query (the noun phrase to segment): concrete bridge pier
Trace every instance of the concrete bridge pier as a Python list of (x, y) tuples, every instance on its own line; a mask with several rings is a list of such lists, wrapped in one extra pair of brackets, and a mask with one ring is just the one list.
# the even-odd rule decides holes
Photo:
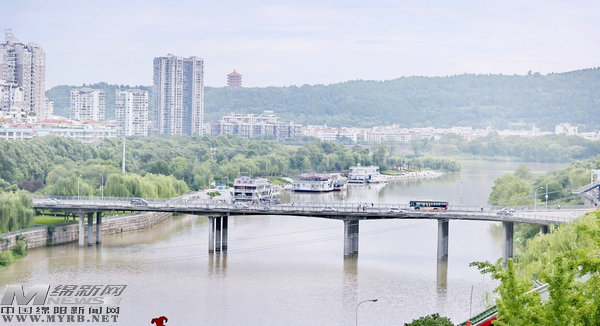
[(438, 219), (438, 236), (437, 253), (437, 257), (438, 263), (443, 262), (448, 262), (448, 255), (449, 223), (449, 219)]
[(102, 214), (101, 212), (97, 212), (96, 215), (96, 244), (101, 244), (101, 230), (102, 218)]
[(540, 225), (540, 234), (548, 234), (549, 232), (549, 225)]
[(344, 219), (344, 257), (354, 256), (358, 255), (358, 250), (359, 228), (359, 220), (354, 220)]
[(227, 250), (228, 228), (228, 216), (209, 216), (209, 243), (208, 248), (209, 254), (215, 253), (226, 252)]
[(504, 244), (503, 257), (503, 264), (505, 267), (509, 258), (513, 258), (513, 246), (514, 226), (514, 222), (505, 222), (507, 221), (503, 222), (503, 240)]
[(214, 253), (215, 245), (214, 241), (215, 231), (215, 217), (213, 216), (209, 216), (209, 233), (208, 248), (209, 254), (210, 254)]
[(83, 247), (84, 245), (84, 224), (85, 214), (83, 213), (79, 213), (79, 218), (78, 237), (78, 243), (79, 247)]
[(223, 252), (227, 252), (228, 229), (228, 216), (222, 216), (222, 240), (221, 247)]
[(87, 223), (88, 221), (87, 234), (88, 238), (87, 239), (87, 246), (92, 246), (93, 232), (93, 220), (94, 214), (93, 212), (87, 214)]
[(215, 226), (216, 224), (215, 231), (215, 252), (218, 253), (221, 251), (221, 243), (222, 245), (221, 238), (222, 220), (220, 216), (218, 217), (216, 217), (216, 221)]

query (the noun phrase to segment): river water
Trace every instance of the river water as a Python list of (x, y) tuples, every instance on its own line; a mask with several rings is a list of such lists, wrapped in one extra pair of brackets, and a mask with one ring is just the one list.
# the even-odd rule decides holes
[[(450, 221), (448, 272), (439, 280), (436, 267), (437, 221), (391, 220), (361, 221), (358, 259), (343, 259), (343, 222), (327, 219), (275, 216), (240, 216), (229, 218), (229, 252), (225, 255), (208, 255), (207, 218), (202, 216), (179, 216), (152, 229), (103, 237), (103, 245), (79, 249), (77, 243), (31, 250), (27, 257), (0, 271), (0, 284), (22, 284), (26, 287), (38, 284), (127, 284), (120, 304), (119, 325), (148, 325), (153, 317), (167, 316), (171, 325), (355, 325), (357, 303), (366, 299), (379, 299), (374, 303), (368, 302), (360, 306), (358, 320), (359, 325), (402, 325), (416, 318), (437, 312), (457, 323), (484, 309), (495, 283), (468, 265), (471, 261), (496, 260), (502, 256), (501, 229), (496, 222)], [(462, 162), (463, 172), (459, 174), (448, 174), (436, 179), (404, 180), (384, 185), (352, 186), (344, 193), (313, 194), (283, 193), (284, 201), (337, 201), (405, 204), (414, 199), (446, 200), (458, 204), (479, 206), (485, 204), (494, 180), (503, 173), (512, 173), (519, 163), (470, 161)], [(559, 164), (526, 163), (533, 172), (542, 172), (563, 167)]]

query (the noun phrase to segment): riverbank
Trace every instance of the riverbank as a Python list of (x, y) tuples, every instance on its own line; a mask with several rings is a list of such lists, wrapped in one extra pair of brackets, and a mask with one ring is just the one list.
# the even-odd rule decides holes
[[(18, 231), (0, 234), (0, 252), (4, 252), (10, 250), (16, 245), (18, 240), (25, 240), (28, 250), (33, 248), (57, 245), (77, 241), (79, 237), (79, 231), (77, 223), (70, 224), (43, 226), (38, 226)], [(152, 227), (161, 223), (172, 217), (172, 213), (154, 212), (144, 212), (135, 214), (106, 216), (102, 218), (101, 233), (107, 235), (144, 229)], [(96, 232), (96, 228), (94, 225), (92, 237), (95, 237)], [(85, 232), (85, 237), (87, 243), (87, 232)]]

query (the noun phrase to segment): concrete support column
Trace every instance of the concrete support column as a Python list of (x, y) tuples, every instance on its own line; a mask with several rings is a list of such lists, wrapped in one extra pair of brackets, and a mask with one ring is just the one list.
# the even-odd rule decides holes
[(438, 235), (437, 254), (437, 258), (438, 262), (448, 262), (448, 255), (449, 233), (449, 219), (438, 219)]
[(85, 215), (84, 213), (80, 213), (79, 216), (79, 220), (78, 237), (78, 241), (79, 247), (83, 247), (84, 245), (84, 223)]
[(97, 212), (96, 215), (96, 244), (101, 244), (101, 230), (102, 218), (102, 214), (101, 212)]
[(503, 240), (504, 244), (503, 261), (504, 266), (506, 266), (507, 261), (509, 258), (513, 258), (513, 245), (514, 227), (514, 223), (512, 222), (503, 222)]
[(209, 239), (208, 248), (209, 254), (210, 254), (214, 253), (215, 245), (214, 241), (215, 233), (215, 217), (211, 216), (209, 216)]
[(94, 213), (88, 213), (87, 216), (87, 220), (88, 224), (87, 231), (88, 234), (87, 243), (88, 246), (92, 246), (93, 232), (93, 219)]
[(217, 253), (221, 251), (221, 244), (222, 244), (221, 240), (222, 220), (220, 216), (218, 217), (216, 217), (215, 244), (215, 252), (217, 252)]
[(344, 256), (354, 256), (358, 254), (359, 225), (359, 220), (344, 220)]
[(228, 232), (228, 216), (222, 216), (222, 250), (223, 252), (227, 252), (227, 248)]
[(549, 226), (547, 225), (540, 225), (540, 234), (545, 234), (549, 233)]

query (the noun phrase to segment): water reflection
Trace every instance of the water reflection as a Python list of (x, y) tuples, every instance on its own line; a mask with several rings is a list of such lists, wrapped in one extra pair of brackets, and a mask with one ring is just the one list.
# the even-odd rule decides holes
[(225, 278), (227, 275), (227, 252), (223, 252), (219, 254), (210, 254), (208, 258), (208, 270), (210, 275), (214, 277), (221, 278)]
[(437, 269), (436, 273), (437, 283), (437, 289), (438, 295), (442, 295), (445, 297), (447, 289), (448, 273), (448, 261), (446, 260), (438, 260), (437, 263)]

